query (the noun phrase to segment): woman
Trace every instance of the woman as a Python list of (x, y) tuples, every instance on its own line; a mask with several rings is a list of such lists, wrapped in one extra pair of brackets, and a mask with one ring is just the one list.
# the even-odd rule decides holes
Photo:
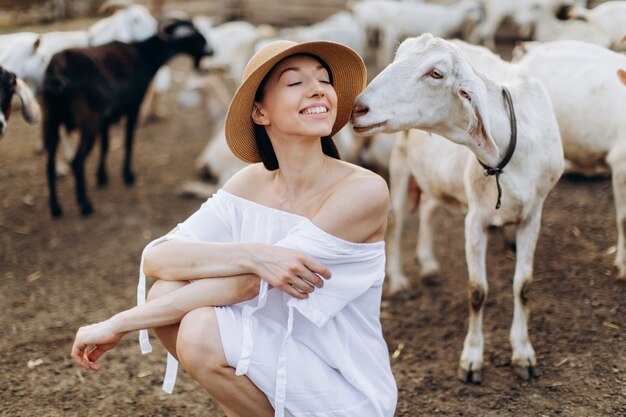
[[(384, 240), (389, 192), (383, 179), (368, 171), (340, 160), (331, 136), (347, 123), (354, 98), (364, 88), (366, 77), (364, 63), (352, 49), (330, 42), (296, 43), (278, 40), (256, 53), (246, 68), (243, 82), (233, 98), (226, 118), (226, 138), (234, 154), (251, 165), (240, 172), (188, 219), (169, 234), (146, 246), (140, 267), (139, 306), (79, 330), (71, 353), (75, 362), (86, 369), (99, 370), (98, 358), (130, 331), (151, 328), (169, 352), (164, 389), (172, 391), (176, 361), (215, 398), (228, 416), (393, 416), (397, 393), (379, 320), (385, 257)], [(156, 279), (144, 305), (145, 274)], [(140, 333), (143, 352), (151, 351), (146, 331)]]

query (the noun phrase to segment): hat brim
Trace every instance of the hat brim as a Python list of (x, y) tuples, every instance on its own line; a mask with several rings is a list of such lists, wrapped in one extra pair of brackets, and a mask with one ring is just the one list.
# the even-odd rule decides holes
[(359, 55), (349, 47), (334, 42), (324, 41), (317, 41), (301, 43), (282, 42), (286, 44), (294, 44), (290, 47), (286, 47), (270, 57), (264, 62), (246, 78), (237, 90), (230, 104), (225, 121), (225, 132), (227, 143), (233, 153), (240, 159), (249, 163), (261, 162), (261, 157), (255, 139), (254, 123), (251, 117), (255, 94), (260, 84), (269, 71), (280, 61), (290, 56), (298, 54), (310, 54), (318, 57), (326, 63), (330, 69), (333, 79), (333, 85), (338, 99), (337, 116), (331, 132), (331, 136), (338, 132), (348, 121), (351, 113), (353, 103), (357, 95), (365, 88), (367, 80), (365, 64)]

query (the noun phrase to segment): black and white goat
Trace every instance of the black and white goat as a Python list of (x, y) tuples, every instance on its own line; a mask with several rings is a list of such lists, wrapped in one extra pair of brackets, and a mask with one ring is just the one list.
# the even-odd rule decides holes
[(40, 118), (40, 108), (31, 91), (23, 80), (19, 78), (12, 72), (0, 67), (0, 136), (4, 135), (11, 112), (11, 102), (14, 95), (16, 95), (20, 98), (23, 118), (29, 123), (33, 124), (38, 122)]
[(212, 55), (212, 50), (203, 36), (190, 21), (170, 19), (160, 24), (157, 34), (141, 42), (130, 43), (112, 42), (103, 46), (65, 50), (55, 55), (46, 70), (43, 86), (43, 98), (44, 112), (43, 129), (44, 145), (48, 153), (47, 173), (50, 195), (51, 214), (56, 217), (62, 213), (56, 194), (55, 155), (59, 138), (59, 128), (64, 125), (67, 131), (79, 128), (81, 136), (76, 155), (71, 164), (76, 183), (76, 196), (82, 215), (89, 215), (93, 210), (87, 196), (84, 177), (84, 163), (96, 140), (97, 136), (101, 136), (101, 152), (97, 176), (98, 185), (105, 185), (107, 181), (105, 162), (108, 145), (109, 126), (124, 117), (127, 119), (123, 173), (125, 184), (131, 184), (135, 181), (131, 168), (131, 160), (134, 132), (141, 103), (150, 82), (159, 68), (173, 56), (183, 53), (193, 57), (197, 69), (203, 56)]

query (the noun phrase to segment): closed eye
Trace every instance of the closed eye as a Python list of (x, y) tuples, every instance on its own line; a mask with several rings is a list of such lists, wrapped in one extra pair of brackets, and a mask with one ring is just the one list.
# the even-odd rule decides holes
[(295, 86), (303, 83), (301, 82), (294, 82), (296, 83), (291, 83), (287, 85), (289, 86)]

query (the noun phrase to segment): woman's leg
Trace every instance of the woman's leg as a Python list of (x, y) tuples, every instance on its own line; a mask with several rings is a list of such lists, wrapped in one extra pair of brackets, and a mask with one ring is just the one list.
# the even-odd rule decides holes
[[(168, 352), (178, 359), (176, 348), (176, 340), (179, 324), (175, 324), (173, 325), (160, 327), (151, 329), (164, 346)], [(171, 281), (157, 280), (150, 289), (147, 295), (147, 301), (153, 300), (171, 292), (188, 284), (188, 282), (178, 281)]]
[[(216, 316), (213, 308), (202, 308), (188, 313), (183, 320), (183, 338), (178, 337), (181, 323), (152, 329), (167, 350), (180, 361), (183, 368), (209, 392), (218, 402), (228, 417), (273, 416), (274, 411), (266, 396), (245, 376), (239, 377), (235, 376), (235, 370), (228, 365), (223, 349)], [(251, 283), (235, 278), (226, 285), (223, 280), (215, 281), (216, 286), (215, 291), (232, 294), (236, 293), (237, 286), (241, 288), (241, 301), (249, 299)], [(151, 288), (147, 296), (148, 300), (156, 299), (188, 284), (187, 282), (157, 280)], [(183, 358), (179, 358), (179, 349), (183, 351)], [(206, 353), (207, 348), (211, 350), (211, 354)], [(197, 335), (203, 335), (202, 339)]]
[[(204, 279), (192, 285), (197, 285), (201, 292), (208, 294), (212, 294), (210, 305), (230, 305), (251, 299), (258, 295), (260, 281), (258, 277), (251, 275), (242, 275), (228, 278), (216, 278)], [(179, 324), (164, 326), (152, 329), (164, 346), (172, 355), (178, 359), (176, 348), (176, 340)], [(157, 280), (151, 288), (147, 296), (148, 301), (156, 299), (183, 287), (190, 284), (188, 281), (173, 281)]]
[(229, 366), (224, 352), (216, 314), (213, 307), (204, 307), (189, 312), (180, 323), (176, 343), (176, 347), (181, 365), (190, 375), (204, 387), (206, 391), (222, 405), (230, 417), (270, 417), (274, 416), (274, 410), (265, 394), (260, 390), (245, 376), (236, 376), (233, 368)]

